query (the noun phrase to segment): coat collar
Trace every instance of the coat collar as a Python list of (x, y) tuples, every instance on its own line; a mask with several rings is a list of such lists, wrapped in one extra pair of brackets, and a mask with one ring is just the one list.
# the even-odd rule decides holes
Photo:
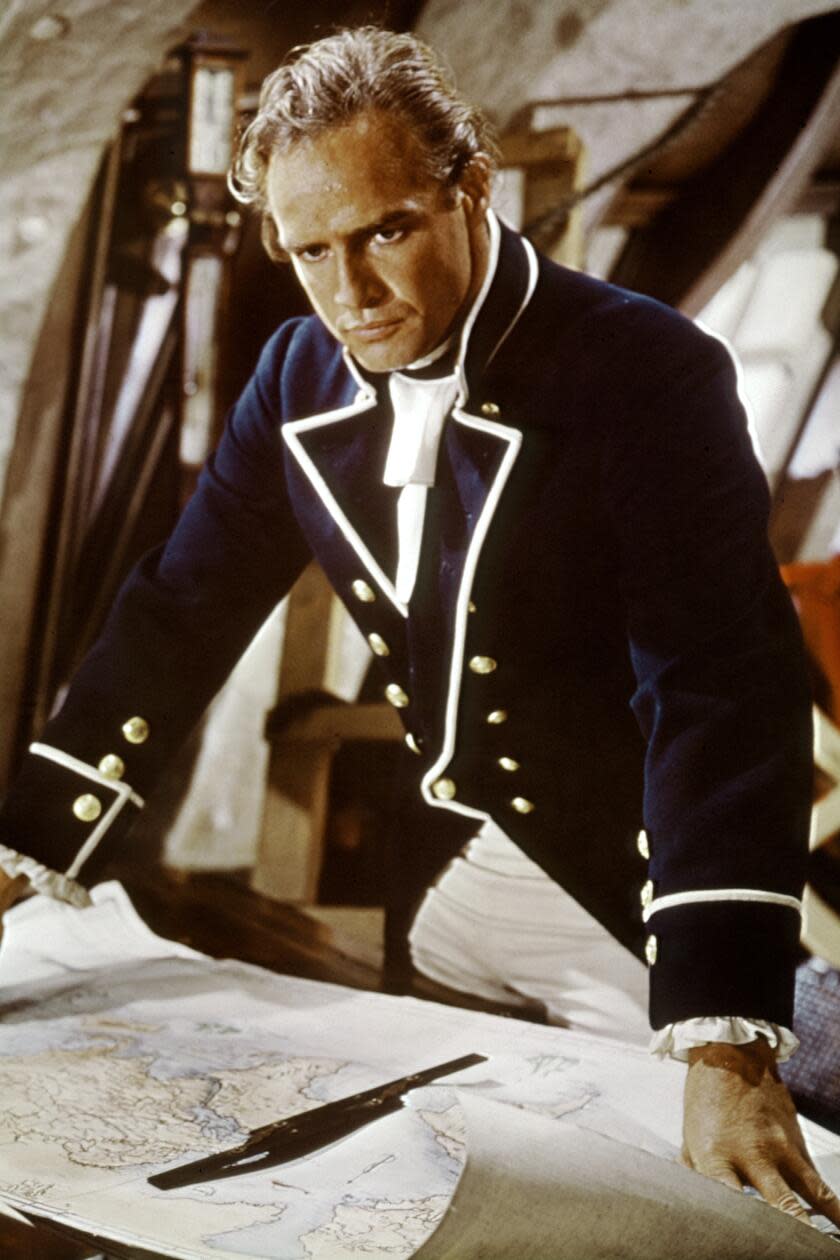
[(457, 405), (463, 409), (467, 406), (470, 395), (478, 390), (484, 373), (517, 323), (533, 294), (537, 279), (538, 266), (536, 254), (529, 241), (503, 225), (491, 211), (488, 218), (492, 238), (498, 233), (497, 257), (483, 290), (470, 313), (462, 331), (459, 367), (462, 379), (462, 395)]

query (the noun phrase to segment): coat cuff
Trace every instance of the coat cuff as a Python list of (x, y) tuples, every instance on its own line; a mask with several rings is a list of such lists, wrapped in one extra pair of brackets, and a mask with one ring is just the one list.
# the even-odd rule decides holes
[(800, 1041), (789, 1028), (762, 1020), (753, 1020), (737, 1017), (705, 1017), (691, 1019), (670, 1024), (655, 1032), (649, 1044), (649, 1049), (656, 1057), (674, 1059), (686, 1063), (691, 1048), (714, 1042), (736, 1045), (742, 1045), (764, 1037), (776, 1053), (777, 1062), (786, 1062), (799, 1047)]
[(683, 903), (663, 908), (649, 919), (646, 954), (650, 968), (650, 1025), (657, 1031), (669, 1024), (697, 1018), (713, 1018), (723, 1012), (739, 1012), (739, 1017), (791, 1028), (793, 1024), (793, 999), (801, 917), (793, 905), (764, 901), (720, 900)]
[[(62, 871), (72, 880), (110, 832), (143, 805), (143, 800), (122, 778), (124, 763), (114, 755), (103, 757), (98, 766), (91, 765), (60, 748), (43, 743), (34, 743), (0, 813), (0, 843), (13, 853), (24, 853), (34, 860), (35, 866), (54, 872)], [(126, 811), (127, 804), (135, 807)]]

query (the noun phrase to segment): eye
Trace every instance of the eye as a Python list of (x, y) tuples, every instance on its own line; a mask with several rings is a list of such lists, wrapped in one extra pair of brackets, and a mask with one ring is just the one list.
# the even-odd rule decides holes
[(403, 227), (382, 227), (373, 234), (373, 239), (376, 244), (387, 244), (394, 243), (402, 239), (406, 234), (406, 229)]
[(299, 249), (295, 251), (295, 256), (299, 259), (305, 262), (317, 262), (326, 256), (327, 250), (326, 246), (320, 245), (311, 245)]

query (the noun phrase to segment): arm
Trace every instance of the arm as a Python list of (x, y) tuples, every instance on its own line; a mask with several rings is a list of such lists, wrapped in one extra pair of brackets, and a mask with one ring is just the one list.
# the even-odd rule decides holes
[[(769, 498), (750, 446), (730, 360), (717, 342), (674, 324), (678, 332), (667, 382), (638, 402), (633, 422), (615, 435), (604, 465), (619, 545), (631, 652), (638, 684), (632, 705), (646, 740), (645, 819), (651, 850), (646, 915), (651, 967), (651, 1016), (654, 1027), (697, 1017), (736, 1015), (790, 1027), (811, 785), (810, 704), (798, 629), (765, 537)], [(799, 1190), (824, 1212), (837, 1211), (806, 1157), (791, 1101), (769, 1064), (770, 1049), (762, 1039), (742, 1046), (710, 1045), (690, 1051), (685, 1114), (685, 1158), (692, 1166), (735, 1185), (748, 1180), (779, 1206), (789, 1206), (790, 1188)]]
[(5, 913), (22, 894), (26, 887), (27, 881), (22, 877), (11, 877), (0, 868), (0, 939), (2, 939), (2, 918)]
[(631, 411), (614, 425), (605, 458), (605, 480), (618, 550), (630, 652), (638, 684), (631, 703), (646, 742), (644, 811), (650, 856), (644, 915), (651, 944), (651, 1021), (654, 1027), (697, 1017), (738, 1015), (790, 1027), (801, 895), (805, 875), (811, 784), (810, 697), (798, 625), (766, 539), (769, 493), (751, 448), (730, 358), (716, 340), (678, 326), (679, 338), (668, 360), (669, 380), (630, 402)]
[(267, 615), (292, 584), (310, 556), (286, 497), (279, 430), (279, 376), (294, 325), (281, 331), (266, 347), (256, 372), (230, 416), (220, 447), (202, 472), (198, 488), (167, 543), (144, 558), (123, 585), (101, 635), (76, 674), (62, 708), (33, 745), (0, 815), (0, 842), (57, 871), (75, 871), (104, 838), (121, 834)]

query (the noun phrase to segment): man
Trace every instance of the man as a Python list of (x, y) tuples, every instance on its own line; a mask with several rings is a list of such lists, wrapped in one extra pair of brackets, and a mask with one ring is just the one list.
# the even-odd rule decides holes
[[(721, 346), (665, 307), (547, 263), (488, 212), (493, 152), (481, 117), (456, 96), (427, 49), (411, 37), (365, 29), (319, 41), (269, 78), (234, 170), (238, 195), (263, 211), (264, 238), (272, 256), (290, 259), (317, 315), (285, 324), (270, 341), (172, 538), (127, 580), (100, 640), (78, 672), (63, 708), (34, 746), (3, 812), (0, 859), (9, 879), (26, 875), (40, 889), (83, 899), (76, 875), (107, 834), (124, 826), (259, 626), (314, 553), (364, 633), (382, 669), (382, 693), (401, 712), (427, 804), (455, 810), (514, 842), (627, 950), (647, 955), (653, 1026), (688, 1055), (684, 1159), (735, 1188), (750, 1182), (773, 1204), (803, 1216), (796, 1193), (840, 1225), (840, 1205), (808, 1161), (791, 1102), (774, 1069), (774, 1048), (788, 1044), (810, 786), (809, 704), (797, 628), (766, 543), (767, 491), (751, 452), (730, 362)], [(634, 843), (643, 819), (651, 858), (647, 881)]]

